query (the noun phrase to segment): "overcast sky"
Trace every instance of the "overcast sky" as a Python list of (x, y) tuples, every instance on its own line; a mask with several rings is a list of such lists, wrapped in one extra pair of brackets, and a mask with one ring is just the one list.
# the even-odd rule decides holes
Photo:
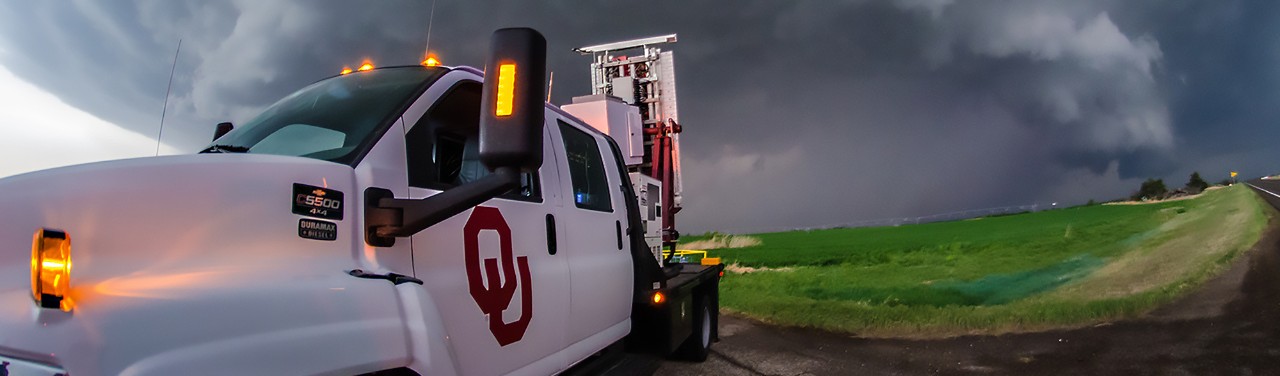
[[(1233, 169), (1252, 177), (1280, 170), (1280, 126), (1280, 2), (1235, 0), (1171, 1), (1010, 0), (1006, 1), (921, 0), (869, 1), (606, 1), (437, 1), (430, 47), (447, 65), (482, 65), (489, 33), (500, 27), (532, 26), (549, 39), (549, 68), (556, 72), (553, 102), (561, 104), (588, 92), (588, 58), (569, 51), (572, 47), (678, 32), (681, 41), (674, 45), (681, 111), (686, 207), (679, 220), (683, 232), (777, 230), (1038, 202), (1071, 204), (1126, 197), (1147, 177), (1164, 178), (1169, 186), (1181, 186), (1193, 170), (1216, 182)], [(174, 50), (182, 39), (163, 137), (162, 154), (192, 152), (208, 141), (217, 121), (243, 122), (288, 92), (368, 58), (381, 65), (416, 64), (426, 47), (431, 1), (237, 1), (223, 2), (148, 0), (133, 2), (0, 0), (0, 175), (94, 160), (153, 155)]]

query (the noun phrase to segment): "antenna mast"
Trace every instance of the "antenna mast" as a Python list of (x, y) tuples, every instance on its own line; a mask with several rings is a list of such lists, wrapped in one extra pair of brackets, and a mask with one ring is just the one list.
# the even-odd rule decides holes
[(548, 81), (547, 94), (546, 102), (549, 103), (551, 102), (551, 97), (554, 80), (554, 71), (550, 71), (550, 77)]
[(436, 0), (433, 0), (431, 8), (429, 17), (427, 38), (426, 45), (426, 49), (424, 52), (424, 59), (429, 58), (431, 53), (430, 48), (431, 32), (433, 23), (434, 15), (434, 8), (436, 4)]
[(182, 43), (182, 39), (180, 39), (177, 47), (171, 68), (171, 74), (170, 74), (160, 120), (160, 128), (157, 137), (157, 143), (155, 151), (155, 155), (158, 156), (160, 151), (161, 141), (166, 113), (167, 113), (167, 102), (170, 95), (174, 73), (176, 70), (176, 61), (177, 61)]
[[(654, 147), (654, 134), (647, 133), (652, 129), (657, 130), (664, 129), (670, 121), (679, 124), (674, 67), (674, 57), (671, 51), (664, 51), (656, 46), (678, 42), (676, 34), (665, 35), (577, 48), (572, 50), (593, 57), (591, 72), (592, 95), (604, 94), (617, 97), (624, 102), (638, 107), (646, 133), (642, 136), (645, 147)], [(674, 212), (680, 209), (682, 201), (682, 176), (680, 172), (680, 146), (678, 134), (671, 134), (671, 168), (674, 177), (670, 185), (674, 194), (672, 200)], [(650, 155), (639, 165), (629, 166), (629, 172), (640, 172), (655, 178), (661, 178), (658, 169), (653, 168), (663, 163), (656, 155)], [(630, 56), (626, 55), (627, 50), (636, 54)]]

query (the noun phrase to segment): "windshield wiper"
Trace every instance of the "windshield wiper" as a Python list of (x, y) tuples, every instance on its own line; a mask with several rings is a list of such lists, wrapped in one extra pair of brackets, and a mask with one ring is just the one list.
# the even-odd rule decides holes
[(199, 152), (202, 153), (245, 153), (249, 151), (249, 148), (247, 147), (232, 145), (215, 144)]

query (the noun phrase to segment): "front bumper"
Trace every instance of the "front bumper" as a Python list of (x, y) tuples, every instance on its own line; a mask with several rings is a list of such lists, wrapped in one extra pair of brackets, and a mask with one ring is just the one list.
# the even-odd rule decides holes
[(60, 368), (49, 365), (3, 356), (5, 355), (0, 355), (0, 376), (9, 375), (14, 375), (55, 376), (64, 376), (68, 374)]

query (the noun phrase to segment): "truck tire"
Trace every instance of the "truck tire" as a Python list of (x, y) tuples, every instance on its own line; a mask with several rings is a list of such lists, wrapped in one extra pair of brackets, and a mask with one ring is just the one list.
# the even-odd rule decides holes
[(704, 298), (698, 300), (693, 326), (693, 330), (689, 337), (682, 343), (679, 349), (677, 349), (676, 356), (681, 359), (698, 362), (705, 361), (709, 354), (715, 323), (708, 299)]

